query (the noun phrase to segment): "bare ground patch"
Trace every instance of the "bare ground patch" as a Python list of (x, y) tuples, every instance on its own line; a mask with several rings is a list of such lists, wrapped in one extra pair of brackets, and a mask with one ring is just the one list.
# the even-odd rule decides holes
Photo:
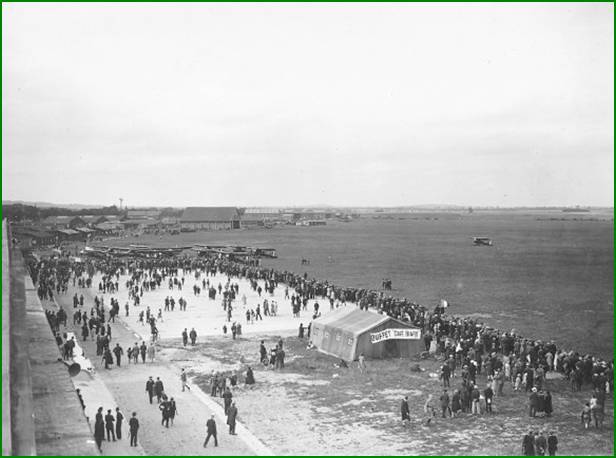
[[(504, 397), (495, 398), (494, 415), (474, 416), (467, 414), (451, 419), (434, 418), (430, 426), (424, 426), (423, 406), (429, 393), (437, 400), (441, 390), (438, 380), (429, 375), (438, 371), (439, 361), (380, 360), (368, 361), (368, 372), (362, 375), (352, 362), (347, 369), (336, 367), (337, 359), (306, 348), (306, 342), (295, 338), (284, 339), (287, 362), (283, 371), (275, 371), (263, 367), (258, 361), (258, 342), (262, 338), (272, 345), (278, 341), (278, 336), (265, 336), (248, 339), (213, 338), (188, 350), (183, 349), (180, 342), (165, 343), (161, 355), (180, 362), (184, 357), (195, 381), (208, 393), (211, 370), (235, 371), (251, 365), (255, 372), (256, 384), (249, 387), (241, 382), (233, 391), (243, 423), (277, 454), (375, 454), (390, 455), (405, 454), (442, 455), (520, 455), (522, 436), (530, 429), (556, 432), (559, 437), (559, 454), (578, 455), (586, 454), (613, 455), (613, 401), (611, 394), (606, 403), (606, 417), (603, 431), (582, 430), (578, 414), (590, 394), (587, 389), (581, 393), (572, 393), (565, 381), (558, 378), (548, 380), (555, 411), (551, 418), (529, 418), (527, 414), (527, 394), (515, 392), (507, 384)], [(403, 426), (400, 421), (399, 407), (402, 396), (408, 396), (411, 413), (411, 426)], [(424, 372), (411, 372), (410, 366), (419, 363)], [(457, 378), (452, 381), (452, 390), (461, 381)], [(485, 379), (479, 378), (479, 387), (485, 386)]]

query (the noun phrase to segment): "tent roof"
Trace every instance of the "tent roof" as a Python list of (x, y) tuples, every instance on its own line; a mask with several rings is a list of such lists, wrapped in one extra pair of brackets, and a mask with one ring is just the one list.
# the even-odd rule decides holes
[(319, 324), (335, 328), (358, 335), (391, 319), (388, 315), (381, 315), (373, 312), (360, 310), (359, 308), (341, 308), (318, 319), (314, 320), (314, 324)]

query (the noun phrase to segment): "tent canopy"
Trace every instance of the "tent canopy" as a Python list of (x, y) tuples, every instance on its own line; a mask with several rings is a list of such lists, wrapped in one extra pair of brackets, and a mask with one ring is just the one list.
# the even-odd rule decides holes
[(311, 339), (314, 345), (322, 352), (345, 359), (354, 360), (361, 352), (367, 356), (379, 358), (386, 357), (403, 357), (410, 356), (419, 352), (420, 340), (395, 339), (395, 340), (371, 342), (371, 333), (377, 333), (391, 328), (398, 329), (417, 329), (412, 324), (403, 322), (388, 316), (369, 311), (364, 311), (354, 307), (343, 307), (313, 321), (311, 329)]

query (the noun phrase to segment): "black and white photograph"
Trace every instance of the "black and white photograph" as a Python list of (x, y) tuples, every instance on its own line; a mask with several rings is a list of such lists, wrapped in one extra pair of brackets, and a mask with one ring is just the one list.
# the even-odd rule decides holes
[(40, 456), (303, 456), (614, 456), (614, 6), (613, 2), (494, 3), (10, 2), (2, 5), (2, 455)]

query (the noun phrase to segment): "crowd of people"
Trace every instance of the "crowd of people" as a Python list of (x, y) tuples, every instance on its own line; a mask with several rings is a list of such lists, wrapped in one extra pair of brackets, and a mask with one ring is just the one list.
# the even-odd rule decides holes
[[(125, 417), (118, 407), (115, 408), (115, 416), (110, 408), (105, 415), (103, 415), (104, 407), (99, 407), (95, 416), (94, 433), (95, 442), (100, 453), (102, 453), (102, 445), (103, 441), (112, 442), (118, 441), (122, 439), (122, 428)], [(130, 447), (137, 447), (137, 438), (139, 427), (140, 427), (136, 412), (134, 412), (128, 421), (129, 431)]]
[[(285, 297), (291, 301), (293, 316), (299, 318), (307, 309), (308, 300), (329, 301), (330, 309), (352, 303), (363, 309), (372, 309), (421, 328), (426, 354), (435, 354), (444, 360), (440, 375), (444, 389), (439, 399), (441, 415), (445, 417), (468, 413), (474, 414), (493, 413), (494, 399), (503, 395), (503, 385), (510, 383), (514, 391), (529, 392), (529, 416), (534, 417), (540, 412), (549, 418), (553, 411), (551, 396), (546, 383), (550, 372), (562, 373), (569, 381), (574, 392), (592, 385), (593, 396), (582, 412), (582, 421), (586, 428), (594, 421), (596, 428), (603, 423), (605, 396), (614, 391), (613, 359), (609, 361), (593, 356), (559, 348), (555, 342), (524, 338), (516, 332), (494, 329), (474, 319), (449, 316), (441, 303), (432, 310), (403, 298), (394, 298), (383, 291), (342, 287), (286, 271), (281, 272), (256, 265), (211, 257), (184, 257), (120, 260), (119, 259), (89, 260), (84, 263), (71, 263), (62, 259), (55, 262), (41, 261), (29, 264), (32, 278), (37, 282), (39, 297), (53, 300), (53, 294), (65, 294), (70, 280), (84, 288), (91, 284), (95, 272), (102, 272), (98, 288), (101, 293), (118, 291), (120, 275), (129, 275), (126, 283), (131, 301), (138, 306), (144, 293), (162, 287), (182, 291), (187, 276), (193, 274), (198, 283), (193, 286), (193, 292), (197, 297), (203, 288), (211, 298), (222, 297), (222, 305), (227, 315), (227, 322), (231, 323), (234, 303), (239, 297), (238, 283), (231, 283), (231, 278), (246, 279), (260, 298), (263, 293), (272, 295), (279, 285), (285, 286)], [(107, 368), (114, 362), (110, 352), (111, 330), (106, 322), (104, 302), (97, 299), (89, 315), (85, 312), (74, 315), (74, 322), (82, 322), (82, 337), (101, 340), (100, 348)], [(247, 324), (276, 314), (278, 306), (275, 301), (264, 298), (262, 310), (260, 305), (245, 312)], [(262, 343), (259, 360), (275, 368), (284, 368), (284, 352), (281, 345), (269, 354)], [(226, 414), (233, 403), (224, 382), (220, 390), (220, 378), (212, 377), (213, 390), (224, 399)], [(128, 348), (128, 359), (136, 363), (140, 354), (144, 363), (148, 348), (144, 343)], [(56, 313), (48, 312), (48, 321), (57, 334), (60, 322), (66, 324), (66, 313), (61, 309)], [(155, 318), (148, 307), (141, 315), (145, 314), (155, 341), (158, 334)], [(211, 284), (208, 277), (222, 273), (229, 278), (225, 286)], [(185, 329), (181, 336), (185, 347), (189, 340), (193, 346), (197, 337), (194, 328), (189, 332)], [(164, 305), (165, 312), (173, 312), (176, 300), (167, 296)], [(242, 332), (240, 323), (234, 320), (230, 330), (234, 338)], [(118, 367), (124, 350), (117, 343), (113, 350)], [(111, 304), (110, 320), (118, 314), (119, 306), (117, 301)], [(74, 295), (74, 307), (83, 307), (83, 296)], [(485, 387), (479, 388), (477, 378), (480, 373), (487, 379)], [(458, 373), (461, 383), (451, 391), (451, 381)], [(178, 301), (180, 311), (186, 310), (186, 300), (181, 297)], [(316, 304), (312, 319), (320, 314)], [(159, 309), (158, 320), (162, 320), (162, 310)], [(70, 343), (65, 354), (70, 356)], [(241, 299), (246, 307), (245, 294)], [(225, 324), (222, 332), (228, 332)]]

